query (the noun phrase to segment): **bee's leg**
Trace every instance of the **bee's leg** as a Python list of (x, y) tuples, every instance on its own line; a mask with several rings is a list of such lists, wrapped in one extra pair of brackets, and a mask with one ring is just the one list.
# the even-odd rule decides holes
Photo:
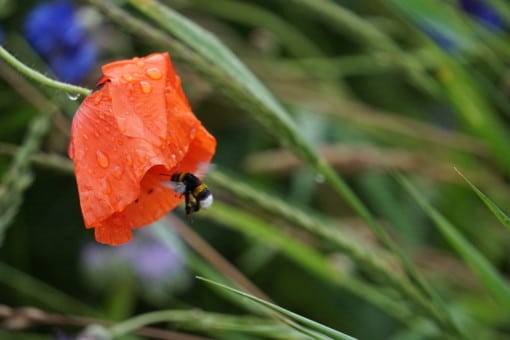
[(193, 211), (193, 204), (191, 200), (191, 195), (188, 193), (187, 193), (183, 196), (185, 196), (185, 210), (186, 216), (188, 220), (191, 220), (191, 216)]

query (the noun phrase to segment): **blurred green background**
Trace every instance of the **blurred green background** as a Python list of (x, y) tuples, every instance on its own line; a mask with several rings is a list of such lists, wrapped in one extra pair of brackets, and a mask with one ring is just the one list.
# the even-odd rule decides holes
[[(329, 338), (316, 329), (309, 333), (246, 300), (195, 278), (199, 275), (235, 287), (358, 339), (437, 339), (449, 338), (504, 339), (510, 335), (509, 220), (504, 214), (510, 201), (510, 98), (510, 5), (501, 0), (387, 0), (383, 1), (285, 0), (59, 1), (49, 2), (2, 0), (0, 4), (1, 44), (27, 66), (49, 77), (93, 89), (105, 62), (169, 51), (195, 114), (219, 141), (213, 169), (206, 180), (217, 200), (210, 210), (197, 213), (189, 224), (180, 208), (152, 226), (135, 231), (135, 238), (128, 246), (110, 247), (95, 244), (92, 231), (84, 229), (71, 162), (66, 158), (70, 122), (84, 96), (28, 78), (6, 62), (0, 62), (0, 317), (2, 338), (73, 338), (80, 334), (177, 339), (288, 339)], [(151, 313), (138, 332), (111, 325), (141, 314), (169, 310), (158, 319)]]

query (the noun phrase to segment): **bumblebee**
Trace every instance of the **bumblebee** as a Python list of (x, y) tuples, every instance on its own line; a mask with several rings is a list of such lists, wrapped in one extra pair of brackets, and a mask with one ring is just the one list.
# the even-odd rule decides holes
[(213, 204), (213, 196), (206, 184), (203, 183), (198, 177), (191, 173), (187, 172), (183, 172), (181, 173), (175, 173), (171, 175), (171, 187), (178, 193), (184, 195), (185, 199), (185, 210), (187, 218), (191, 219), (193, 213), (198, 211), (201, 209), (207, 209)]

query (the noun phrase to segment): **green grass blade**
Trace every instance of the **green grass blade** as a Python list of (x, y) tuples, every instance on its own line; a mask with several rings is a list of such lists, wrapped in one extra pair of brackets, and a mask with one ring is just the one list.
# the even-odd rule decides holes
[[(492, 104), (487, 97), (482, 84), (464, 67), (460, 63), (458, 59), (451, 56), (434, 44), (430, 43), (431, 46), (435, 46), (435, 52), (431, 56), (443, 65), (438, 71), (438, 79), (443, 88), (443, 95), (448, 99), (451, 105), (455, 108), (458, 115), (468, 129), (481, 138), (486, 141), (493, 157), (506, 172), (510, 172), (510, 140), (507, 129), (496, 112)], [(441, 2), (421, 0), (407, 1), (393, 0), (387, 3), (408, 18), (409, 23), (419, 22), (425, 18), (430, 21), (435, 17), (435, 24), (445, 26), (441, 34), (448, 30), (453, 33), (455, 23), (461, 22), (459, 14), (453, 11), (448, 11), (449, 6)], [(465, 28), (455, 30), (451, 37), (455, 43), (467, 45), (474, 44), (468, 41), (472, 32)], [(427, 22), (423, 23), (426, 27)]]
[(268, 9), (253, 3), (235, 1), (231, 0), (216, 0), (212, 2), (208, 0), (192, 0), (193, 7), (198, 10), (208, 12), (220, 18), (259, 28), (260, 27), (265, 28), (277, 36), (279, 41), (289, 52), (297, 57), (315, 57), (323, 55), (322, 50), (315, 43), (299, 30), (291, 25), (283, 18), (274, 14)]
[(482, 192), (466, 177), (456, 168), (454, 168), (459, 175), (468, 183), (471, 188), (485, 204), (498, 219), (509, 232), (510, 230), (510, 219), (495, 203)]
[(492, 295), (496, 302), (498, 302), (508, 311), (510, 311), (510, 287), (505, 280), (488, 260), (467, 240), (458, 231), (456, 227), (434, 208), (430, 205), (416, 187), (412, 185), (410, 181), (398, 174), (397, 178), (425, 212), (434, 222), (438, 229), (448, 242), (461, 256), (477, 275)]
[(344, 253), (354, 260), (356, 264), (375, 276), (382, 278), (388, 284), (419, 306), (431, 317), (440, 318), (432, 304), (419, 293), (416, 289), (404, 276), (396, 275), (382, 259), (388, 257), (379, 250), (367, 247), (358, 243), (340, 230), (304, 211), (273, 195), (265, 193), (252, 187), (230, 175), (216, 169), (208, 175), (207, 180), (213, 187), (227, 192), (233, 196), (237, 202), (260, 209), (266, 213), (277, 215), (279, 219), (283, 219), (289, 222), (292, 226), (300, 228), (333, 244), (335, 248)]
[(202, 216), (213, 219), (222, 225), (239, 231), (248, 236), (276, 249), (310, 273), (325, 281), (343, 288), (369, 302), (376, 306), (396, 319), (405, 323), (410, 316), (409, 309), (404, 301), (397, 301), (392, 297), (386, 295), (386, 292), (362, 281), (350, 275), (335, 270), (323, 255), (314, 249), (294, 239), (274, 226), (269, 225), (255, 216), (230, 207), (220, 202), (215, 202), (214, 209), (210, 209), (202, 212)]
[(286, 124), (294, 126), (294, 123), (283, 108), (262, 83), (246, 68), (242, 62), (211, 33), (197, 25), (169, 7), (165, 6), (154, 0), (130, 0), (129, 3), (156, 22), (163, 28), (174, 35), (200, 54), (205, 57), (214, 65), (218, 66), (225, 72), (251, 92), (251, 94), (260, 99), (266, 105), (271, 108), (272, 112), (281, 120)]
[(234, 293), (240, 295), (249, 299), (255, 302), (273, 310), (293, 320), (298, 322), (311, 329), (315, 331), (330, 337), (334, 339), (351, 340), (355, 338), (314, 321), (306, 318), (300, 315), (287, 310), (283, 308), (258, 298), (246, 293), (201, 277), (196, 277), (201, 280), (207, 283), (221, 287)]
[(39, 280), (4, 263), (0, 262), (0, 283), (13, 289), (30, 299), (46, 306), (57, 312), (68, 313), (74, 313), (100, 317), (103, 316), (98, 310), (82, 302)]
[(108, 330), (112, 338), (118, 338), (129, 334), (142, 327), (156, 323), (169, 322), (179, 325), (180, 328), (202, 331), (212, 335), (223, 331), (239, 333), (261, 337), (269, 339), (305, 339), (305, 337), (293, 329), (272, 320), (249, 316), (237, 316), (215, 313), (206, 312), (194, 309), (195, 310), (166, 310), (144, 313), (123, 321), (112, 326)]

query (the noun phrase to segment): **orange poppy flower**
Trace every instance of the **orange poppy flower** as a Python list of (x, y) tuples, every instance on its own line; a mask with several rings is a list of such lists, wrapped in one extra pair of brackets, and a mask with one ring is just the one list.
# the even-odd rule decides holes
[(113, 245), (125, 243), (132, 238), (131, 229), (144, 226), (157, 220), (173, 209), (182, 201), (182, 196), (161, 183), (170, 179), (161, 175), (179, 172), (195, 172), (202, 163), (209, 163), (215, 153), (216, 141), (206, 130), (192, 112), (167, 53), (160, 53), (141, 58), (113, 62), (102, 66), (103, 76), (100, 81), (101, 88), (84, 99), (73, 120), (68, 155), (74, 162), (81, 207), (86, 228), (95, 228), (95, 237), (98, 242)]

